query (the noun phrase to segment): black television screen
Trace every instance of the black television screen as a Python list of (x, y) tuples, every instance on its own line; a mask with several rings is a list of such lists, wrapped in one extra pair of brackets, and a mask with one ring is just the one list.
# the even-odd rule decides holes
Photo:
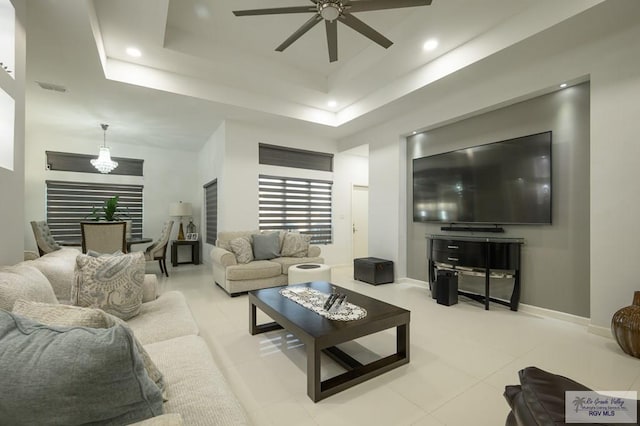
[(551, 206), (551, 156), (552, 132), (541, 133), (421, 158), (413, 159), (413, 216), (415, 222), (470, 223), (495, 224), (551, 224), (552, 219)]

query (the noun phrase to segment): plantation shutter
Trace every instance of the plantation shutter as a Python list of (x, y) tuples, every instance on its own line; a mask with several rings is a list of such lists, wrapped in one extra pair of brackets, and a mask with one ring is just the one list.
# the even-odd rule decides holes
[(217, 180), (214, 180), (204, 185), (205, 195), (206, 235), (206, 243), (214, 245), (217, 237), (217, 211), (218, 203), (217, 184)]
[(143, 185), (91, 183), (60, 181), (52, 181), (46, 180), (46, 206), (47, 222), (55, 239), (61, 241), (81, 241), (80, 222), (94, 220), (92, 213), (93, 208), (100, 210), (106, 200), (117, 195), (119, 199), (117, 212), (121, 220), (132, 220), (132, 237), (142, 237), (143, 231), (142, 225), (143, 215)]
[(259, 228), (264, 231), (287, 230), (311, 235), (311, 242), (315, 244), (332, 244), (332, 182), (328, 181), (298, 178), (291, 178), (259, 175)]

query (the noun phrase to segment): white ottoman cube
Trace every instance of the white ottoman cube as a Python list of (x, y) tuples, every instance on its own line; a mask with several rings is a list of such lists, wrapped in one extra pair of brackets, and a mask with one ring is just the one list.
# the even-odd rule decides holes
[(306, 263), (291, 266), (288, 271), (288, 284), (296, 284), (317, 281), (322, 281), (331, 282), (331, 269), (328, 265), (313, 263)]

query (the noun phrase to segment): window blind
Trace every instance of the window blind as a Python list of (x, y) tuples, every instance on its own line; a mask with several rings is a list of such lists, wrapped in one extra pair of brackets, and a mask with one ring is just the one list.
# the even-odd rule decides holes
[[(90, 160), (96, 158), (96, 156), (81, 154), (60, 152), (50, 151), (46, 151), (46, 162), (47, 170), (67, 171), (89, 173), (100, 173), (96, 168), (91, 165)], [(118, 162), (118, 167), (109, 173), (112, 175), (120, 175), (143, 176), (143, 170), (144, 160), (118, 157), (112, 157), (113, 160)]]
[(46, 180), (46, 206), (47, 222), (55, 239), (61, 241), (77, 241), (81, 240), (80, 222), (94, 220), (92, 213), (93, 208), (100, 210), (106, 200), (117, 195), (119, 199), (117, 212), (122, 220), (132, 220), (132, 237), (142, 237), (143, 231), (142, 223), (143, 219), (143, 185), (137, 185), (71, 182), (65, 181), (54, 181)]
[(333, 154), (292, 148), (265, 144), (260, 143), (259, 146), (259, 164), (299, 168), (333, 172)]
[(217, 180), (214, 180), (204, 185), (205, 197), (205, 209), (206, 243), (214, 245), (217, 237), (217, 211), (218, 203), (217, 184)]
[(298, 232), (311, 235), (311, 242), (315, 244), (332, 244), (332, 182), (328, 181), (259, 175), (259, 228), (264, 231), (283, 230)]

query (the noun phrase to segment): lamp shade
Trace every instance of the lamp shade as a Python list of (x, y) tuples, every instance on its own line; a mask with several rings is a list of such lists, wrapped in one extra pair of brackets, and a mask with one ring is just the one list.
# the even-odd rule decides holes
[(192, 214), (192, 208), (191, 203), (178, 202), (170, 204), (170, 210), (169, 215), (178, 217), (191, 216)]

